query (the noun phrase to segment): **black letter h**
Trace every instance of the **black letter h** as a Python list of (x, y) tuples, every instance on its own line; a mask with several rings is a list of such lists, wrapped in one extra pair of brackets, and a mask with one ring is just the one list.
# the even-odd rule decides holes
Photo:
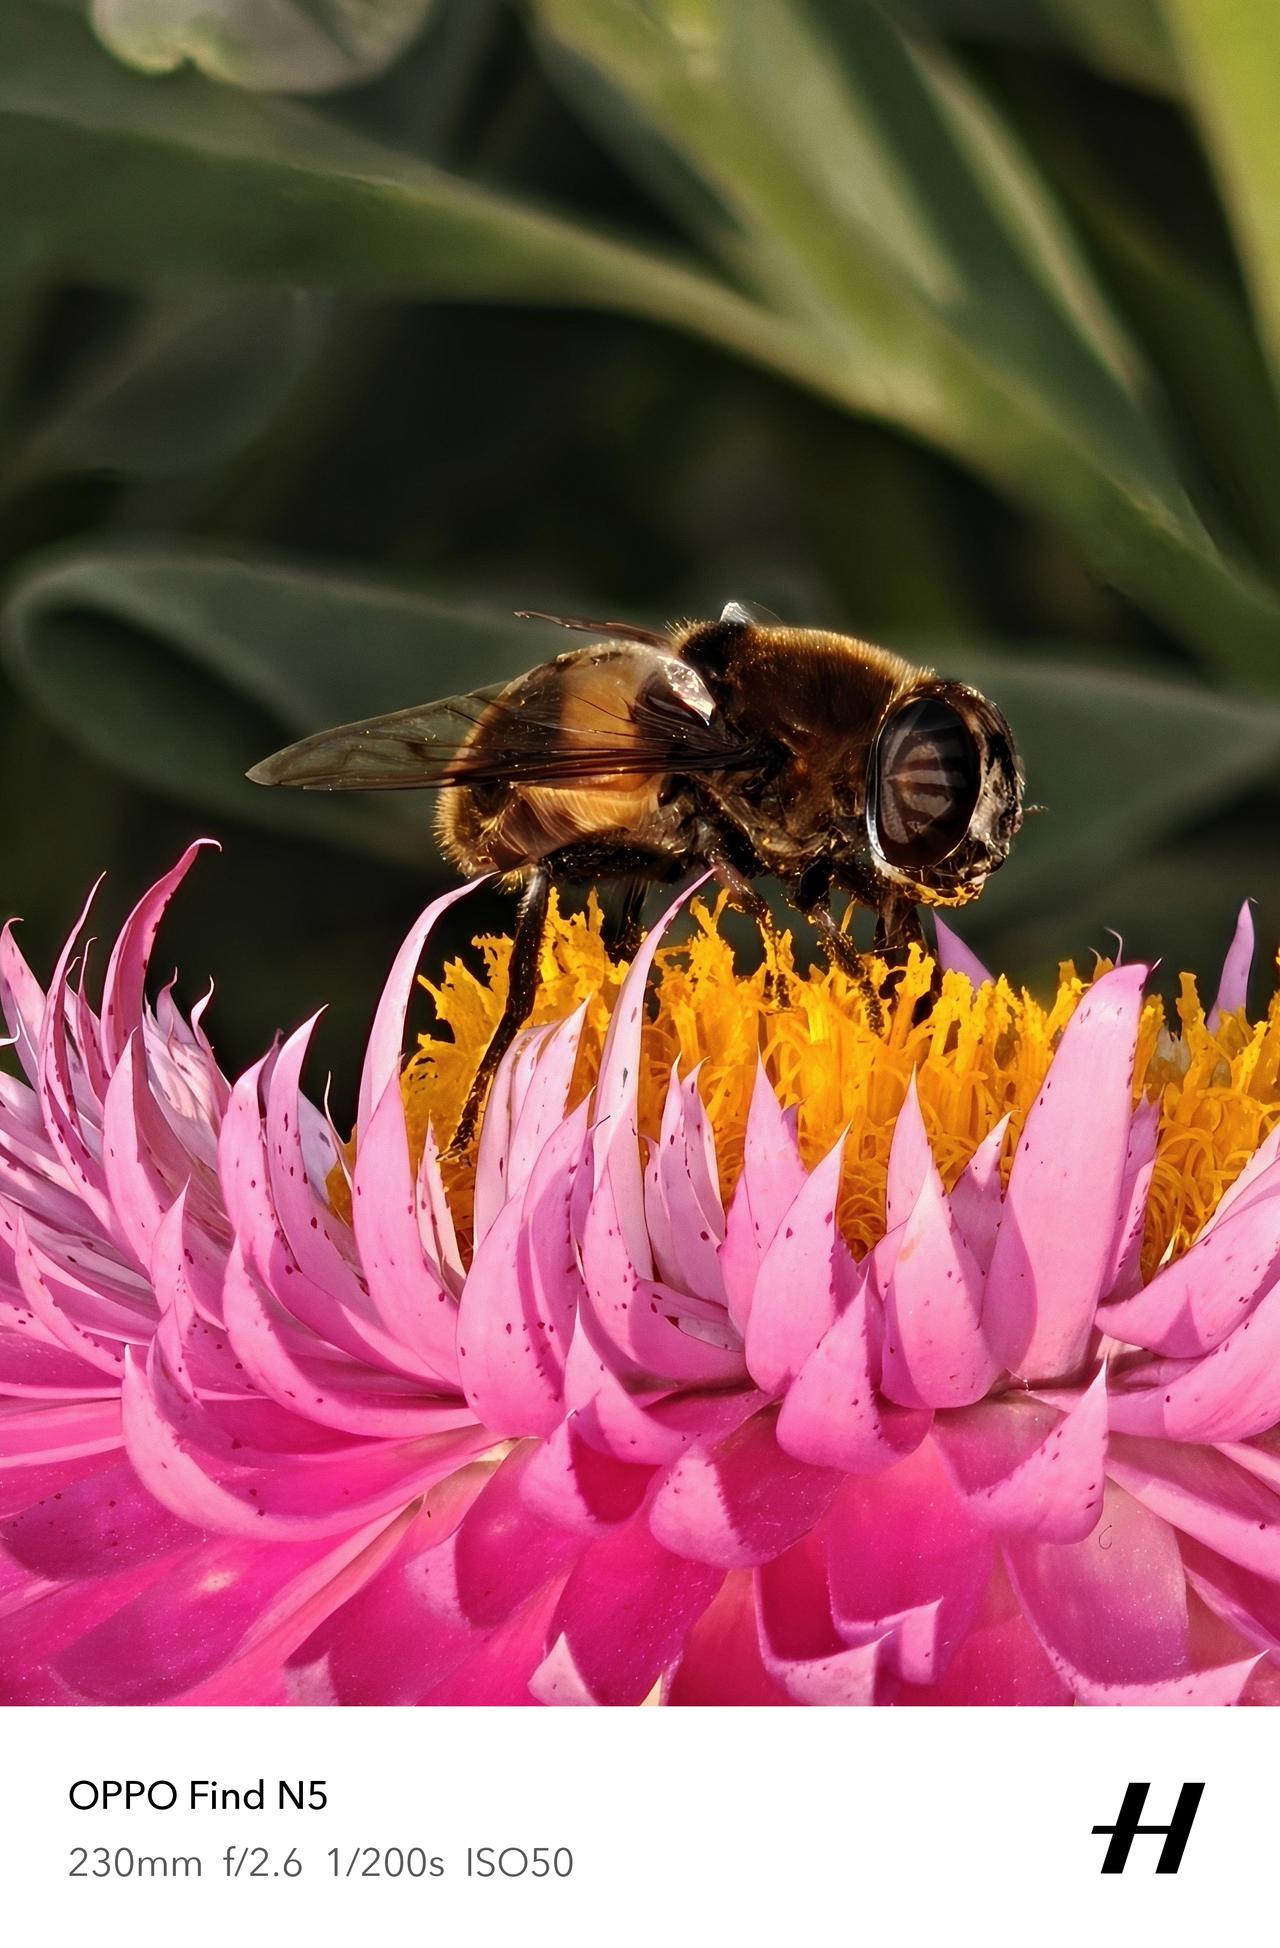
[(1138, 1834), (1163, 1834), (1165, 1838), (1156, 1868), (1159, 1874), (1177, 1874), (1204, 1788), (1203, 1783), (1183, 1783), (1171, 1821), (1167, 1826), (1139, 1824), (1150, 1783), (1128, 1783), (1115, 1826), (1096, 1825), (1092, 1830), (1094, 1834), (1107, 1834), (1111, 1836), (1101, 1870), (1105, 1874), (1118, 1874), (1124, 1871), (1133, 1838)]

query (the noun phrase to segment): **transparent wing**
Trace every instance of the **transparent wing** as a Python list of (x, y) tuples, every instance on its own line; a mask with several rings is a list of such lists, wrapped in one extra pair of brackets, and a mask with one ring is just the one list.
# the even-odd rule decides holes
[(646, 694), (625, 700), (577, 699), (578, 722), (566, 724), (560, 710), (532, 706), (527, 695), (512, 695), (519, 686), (497, 685), (471, 693), (340, 726), (300, 740), (265, 759), (247, 774), (254, 783), (312, 790), (397, 790), (512, 781), (558, 785), (612, 774), (735, 769), (753, 761), (755, 749), (729, 734), (717, 712), (709, 718), (692, 707), (681, 693), (654, 685)]

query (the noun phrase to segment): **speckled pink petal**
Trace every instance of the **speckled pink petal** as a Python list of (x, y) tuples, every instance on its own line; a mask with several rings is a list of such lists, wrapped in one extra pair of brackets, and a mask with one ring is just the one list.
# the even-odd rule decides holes
[(0, 1469), (16, 1469), (36, 1463), (63, 1463), (111, 1451), (121, 1444), (119, 1401), (106, 1399), (93, 1402), (32, 1406), (13, 1400), (0, 1400)]
[(1026, 1620), (1009, 1582), (1002, 1560), (998, 1557), (977, 1614), (946, 1667), (932, 1684), (918, 1686), (902, 1683), (884, 1689), (883, 1703), (901, 1706), (953, 1707), (1033, 1705), (1065, 1707), (1074, 1703), (1070, 1688), (1056, 1672), (1044, 1648)]
[(1255, 931), (1250, 901), (1246, 900), (1241, 906), (1231, 944), (1226, 955), (1215, 1000), (1208, 1018), (1209, 1032), (1215, 1033), (1224, 1016), (1246, 1008), (1249, 981), (1255, 949)]
[(1101, 1370), (1067, 1413), (1030, 1398), (1010, 1395), (938, 1419), (934, 1426), (938, 1445), (961, 1497), (973, 1518), (1000, 1534), (1033, 1537), (1062, 1544), (1090, 1535), (1098, 1521), (1103, 1502), (1108, 1410), (1105, 1368)]
[(558, 1524), (574, 1532), (588, 1535), (631, 1519), (647, 1493), (654, 1474), (652, 1467), (621, 1462), (584, 1438), (577, 1415), (570, 1415), (534, 1451), (521, 1480), (521, 1493), (529, 1508), (548, 1523)]
[(926, 1177), (934, 1168), (934, 1161), (920, 1107), (914, 1070), (893, 1130), (886, 1179), (886, 1231), (890, 1231), (905, 1223), (915, 1206)]
[(446, 1677), (425, 1690), (416, 1702), (432, 1706), (513, 1706), (532, 1707), (538, 1704), (528, 1685), (544, 1653), (551, 1615), (558, 1597), (558, 1586), (554, 1585), (538, 1595), (497, 1630), (474, 1641), (474, 1646)]
[(981, 1323), (984, 1276), (963, 1238), (930, 1157), (907, 1221), (884, 1296), (885, 1324), (881, 1384), (885, 1396), (904, 1407), (956, 1408), (966, 1406), (984, 1397), (1000, 1368), (984, 1340)]
[(400, 1441), (472, 1427), (475, 1417), (457, 1395), (435, 1396), (396, 1376), (368, 1368), (312, 1342), (279, 1311), (246, 1263), (237, 1245), (231, 1252), (224, 1288), (224, 1318), (231, 1343), (247, 1374), (269, 1398), (317, 1423), (344, 1432)]
[(366, 1049), (360, 1084), (357, 1127), (360, 1140), (390, 1081), (400, 1073), (405, 1021), (417, 978), (418, 967), (427, 941), (441, 914), (485, 881), (477, 879), (451, 889), (429, 905), (410, 932), (397, 955), (381, 994)]
[(17, 944), (13, 931), (13, 922), (8, 920), (0, 930), (0, 1010), (19, 1061), (33, 1087), (38, 1081), (40, 1032), (45, 1009), (45, 994)]
[(46, 1133), (74, 1191), (106, 1232), (112, 1230), (113, 1216), (100, 1155), (100, 1137), (96, 1130), (84, 1124), (76, 1099), (75, 1058), (67, 1027), (68, 968), (88, 909), (87, 905), (59, 957), (50, 987), (40, 1032), (38, 1086)]
[(152, 1097), (140, 1037), (136, 1032), (127, 1038), (106, 1095), (103, 1120), (103, 1163), (116, 1222), (116, 1233), (140, 1267), (148, 1266), (155, 1234), (174, 1199), (190, 1178), (192, 1165)]
[(304, 1112), (300, 1086), (301, 1071), (318, 1016), (314, 1017), (284, 1042), (267, 1082), (264, 1129), (273, 1203), (291, 1255), (304, 1277), (357, 1316), (368, 1310), (366, 1286), (353, 1261), (351, 1233), (330, 1207), (326, 1195), (310, 1182), (300, 1129)]
[(551, 1580), (562, 1575), (586, 1547), (586, 1535), (548, 1523), (535, 1513), (523, 1496), (523, 1480), (535, 1450), (528, 1444), (515, 1448), (484, 1480), (460, 1523), (436, 1541), (428, 1537), (407, 1574), (406, 1587), (414, 1599), (443, 1620), (470, 1631), (496, 1628)]
[(727, 1572), (717, 1596), (687, 1634), (679, 1663), (664, 1688), (663, 1704), (670, 1706), (785, 1706), (792, 1702), (783, 1688), (765, 1670), (759, 1647), (753, 1572), (742, 1571)]
[(1003, 1208), (1003, 1190), (1000, 1164), (1009, 1122), (1007, 1113), (983, 1139), (949, 1193), (952, 1213), (970, 1252), (985, 1276), (990, 1266)]
[(758, 1414), (714, 1445), (693, 1447), (675, 1463), (658, 1488), (650, 1508), (650, 1522), (657, 1540), (676, 1554), (724, 1568), (750, 1567), (770, 1560), (815, 1524), (831, 1501), (840, 1480), (834, 1470), (807, 1466), (778, 1445), (773, 1414)]
[[(15, 1267), (23, 1297), (50, 1341), (60, 1345), (102, 1375), (108, 1376), (111, 1387), (119, 1384), (126, 1341), (121, 1332), (121, 1320), (114, 1311), (102, 1320), (104, 1307), (90, 1288), (80, 1293), (71, 1279), (61, 1273), (33, 1234), (33, 1223), (18, 1213), (14, 1243)], [(130, 1341), (140, 1344), (149, 1339), (154, 1320), (144, 1323), (135, 1312), (130, 1319)]]
[(697, 1091), (696, 1073), (681, 1083), (674, 1065), (668, 1083), (659, 1137), (645, 1176), (645, 1199), (648, 1228), (658, 1272), (667, 1285), (724, 1305), (725, 1287), (718, 1255), (724, 1232), (724, 1217), (708, 1174), (706, 1118)]
[(507, 1203), (477, 1247), (458, 1309), (458, 1368), (462, 1385), (476, 1416), (498, 1436), (549, 1435), (561, 1416), (565, 1356), (581, 1285), (567, 1219), (574, 1177), (582, 1161), (586, 1124), (585, 1105), (546, 1144), (527, 1186)]
[(523, 1195), (542, 1153), (562, 1125), (566, 1115), (569, 1091), (578, 1057), (586, 1008), (584, 1002), (565, 1020), (551, 1028), (536, 1045), (532, 1071), (520, 1096), (513, 1122), (506, 1169), (505, 1192), (508, 1198)]
[(1104, 1296), (1118, 1300), (1138, 1292), (1142, 1282), (1141, 1256), (1149, 1192), (1153, 1175), (1160, 1116), (1160, 1104), (1143, 1099), (1133, 1114), (1121, 1194), (1120, 1214), (1108, 1264), (1102, 1278), (1101, 1291)]
[(108, 1070), (113, 1070), (123, 1054), (125, 1044), (141, 1019), (148, 960), (164, 911), (202, 849), (211, 845), (216, 849), (216, 841), (201, 839), (189, 846), (175, 867), (145, 894), (127, 918), (113, 949), (105, 975), (101, 1024), (103, 1052)]
[(830, 1599), (836, 1628), (846, 1642), (860, 1645), (883, 1639), (884, 1661), (910, 1682), (932, 1683), (942, 1674), (975, 1617), (991, 1577), (995, 1546), (989, 1531), (976, 1522), (953, 1488), (933, 1440), (885, 1473), (846, 1478), (823, 1524)]
[(708, 1605), (722, 1581), (722, 1572), (674, 1557), (657, 1543), (642, 1516), (591, 1543), (570, 1573), (550, 1625), (548, 1653), (529, 1682), (534, 1695), (545, 1704), (634, 1705), (642, 1703), (665, 1672), (675, 1663), (686, 1631)]
[(794, 1704), (863, 1707), (875, 1703), (881, 1671), (883, 1643), (879, 1637), (850, 1646), (835, 1629), (826, 1584), (825, 1556), (817, 1535), (804, 1538), (757, 1569), (754, 1580), (758, 1648), (763, 1668)]
[(1158, 1370), (1144, 1387), (1142, 1367), (1128, 1373), (1126, 1388), (1112, 1396), (1111, 1424), (1116, 1432), (1155, 1436), (1188, 1443), (1244, 1441), (1273, 1427), (1280, 1416), (1280, 1286), (1275, 1286), (1210, 1355), (1194, 1362), (1176, 1377), (1164, 1379)]
[(1118, 1222), (1130, 1126), (1130, 1091), (1145, 968), (1137, 966), (1113, 969), (1087, 993), (1068, 1022), (1042, 1089), (1028, 1116), (1015, 1157), (988, 1279), (984, 1323), (987, 1340), (1003, 1366), (1028, 1379), (1046, 1379), (1076, 1370), (1084, 1354)]
[(975, 988), (991, 983), (994, 977), (978, 958), (949, 926), (935, 915), (935, 926), (938, 962), (944, 972), (955, 972), (965, 975)]
[(752, 1389), (636, 1393), (628, 1391), (612, 1373), (598, 1373), (581, 1401), (575, 1403), (578, 1421), (592, 1445), (620, 1460), (637, 1464), (666, 1466), (697, 1440), (718, 1440), (767, 1403), (763, 1395)]
[(493, 1078), (484, 1107), (476, 1156), (472, 1225), (473, 1242), (481, 1245), (507, 1201), (507, 1167), (512, 1128), (512, 1090), (516, 1069), (547, 1041), (548, 1028), (523, 1029), (504, 1055)]
[(426, 1260), (420, 1234), (402, 1097), (398, 1079), (392, 1079), (368, 1124), (357, 1155), (352, 1190), (354, 1233), (373, 1305), (386, 1328), (426, 1374), (434, 1374), (444, 1386), (458, 1385), (456, 1300)]
[(123, 1392), (125, 1441), (135, 1469), (160, 1502), (196, 1526), (280, 1541), (338, 1534), (396, 1508), (481, 1450), (487, 1438), (470, 1431), (397, 1443), (352, 1441), (348, 1447), (329, 1453), (262, 1452), (229, 1437), (178, 1392), (152, 1352), (146, 1368), (138, 1361), (127, 1365)]
[(795, 1110), (783, 1112), (759, 1057), (746, 1127), (743, 1165), (727, 1215), (724, 1241), (719, 1253), (729, 1314), (740, 1333), (745, 1331), (761, 1262), (787, 1210), (803, 1186), (806, 1174), (798, 1153)]
[[(706, 1337), (700, 1327), (712, 1328), (714, 1308), (699, 1308), (695, 1300), (655, 1283), (631, 1252), (631, 1228), (623, 1215), (635, 1139), (624, 1129), (606, 1156), (586, 1215), (580, 1245), (585, 1292), (580, 1326), (602, 1357), (641, 1382), (702, 1386), (735, 1383), (742, 1375), (741, 1353), (723, 1312), (721, 1330)], [(678, 1322), (684, 1315), (692, 1322), (688, 1331)]]
[(1250, 1452), (1244, 1445), (1233, 1449), (1231, 1456), (1210, 1448), (1190, 1448), (1172, 1443), (1114, 1435), (1111, 1440), (1107, 1472), (1156, 1516), (1245, 1568), (1280, 1582), (1280, 1497), (1262, 1480), (1239, 1464)]
[(778, 1442), (790, 1453), (816, 1466), (838, 1468), (861, 1474), (891, 1467), (920, 1444), (930, 1428), (932, 1412), (902, 1409), (881, 1398), (878, 1388), (881, 1326), (873, 1297), (863, 1284), (805, 1364), (783, 1401), (778, 1427)]
[(760, 1265), (746, 1334), (745, 1355), (752, 1378), (766, 1392), (781, 1392), (797, 1374), (836, 1319), (853, 1281), (852, 1259), (835, 1223), (844, 1159), (844, 1140), (842, 1136), (806, 1179), (782, 1219)]
[(1100, 1309), (1097, 1323), (1114, 1338), (1175, 1358), (1194, 1357), (1212, 1350), (1248, 1316), (1260, 1298), (1280, 1277), (1280, 1224), (1271, 1200), (1250, 1201), (1246, 1196), (1233, 1216), (1197, 1241), (1130, 1298)]
[(1161, 1684), (1190, 1672), (1190, 1641), (1184, 1573), (1174, 1532), (1162, 1519), (1110, 1482), (1097, 1534), (1067, 1544), (1023, 1539), (1006, 1546), (1006, 1560), (1022, 1607), (1062, 1677), (1075, 1689), (1079, 1683), (1120, 1686)]
[(429, 1266), (444, 1286), (456, 1296), (461, 1289), (465, 1273), (439, 1164), (439, 1153), (433, 1130), (428, 1126), (415, 1184), (415, 1200), (419, 1233)]
[(190, 1526), (159, 1504), (142, 1486), (127, 1460), (121, 1455), (77, 1482), (69, 1482), (54, 1493), (0, 1521), (0, 1549), (29, 1570), (53, 1582), (112, 1575), (191, 1544), (196, 1538)]

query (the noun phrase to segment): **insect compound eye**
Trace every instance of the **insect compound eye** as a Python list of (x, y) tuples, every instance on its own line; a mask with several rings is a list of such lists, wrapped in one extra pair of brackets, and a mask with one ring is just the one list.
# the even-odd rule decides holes
[(965, 838), (977, 804), (981, 782), (980, 756), (973, 734), (957, 710), (937, 697), (928, 696), (906, 701), (894, 711), (880, 729), (873, 752), (868, 797), (870, 835), (874, 847), (889, 865), (910, 870), (935, 866), (947, 858)]

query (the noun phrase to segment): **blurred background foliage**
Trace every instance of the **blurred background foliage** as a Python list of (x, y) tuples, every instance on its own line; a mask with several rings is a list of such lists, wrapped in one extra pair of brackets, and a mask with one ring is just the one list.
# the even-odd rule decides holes
[[(27, 951), (46, 968), (91, 879), (107, 868), (101, 928), (200, 830), (222, 837), (164, 935), (190, 986), (216, 971), (219, 1045), (234, 1065), (326, 999), (325, 1053), (345, 1080), (386, 964), (410, 918), (442, 879), (425, 798), (329, 801), (253, 789), (242, 770), (289, 735), (514, 674), (565, 643), (509, 616), (518, 605), (663, 620), (750, 599), (790, 619), (873, 636), (982, 683), (1012, 717), (1042, 816), (961, 928), (980, 953), (1030, 983), (1122, 932), (1127, 952), (1212, 971), (1247, 895), (1270, 945), (1280, 924), (1280, 10), (1248, 0), (191, 0), (0, 0), (0, 909), (25, 914)], [(507, 918), (497, 895), (466, 910), (459, 929)]]

